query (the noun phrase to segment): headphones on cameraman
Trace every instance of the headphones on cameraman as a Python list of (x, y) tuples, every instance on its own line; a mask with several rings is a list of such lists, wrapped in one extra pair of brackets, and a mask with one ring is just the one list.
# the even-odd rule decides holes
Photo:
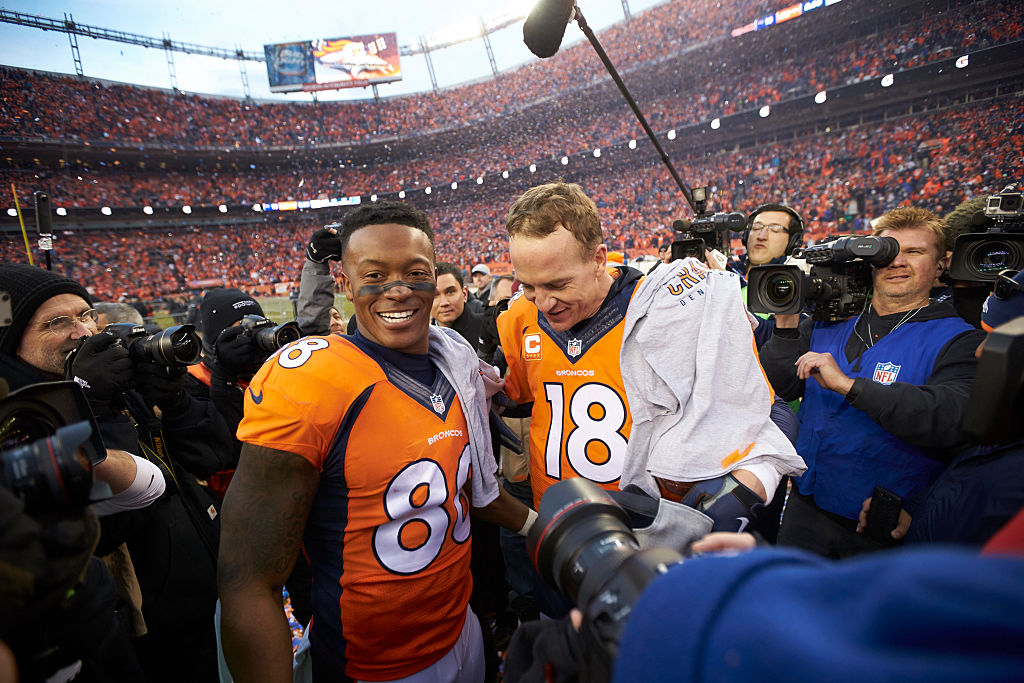
[(802, 245), (805, 226), (804, 220), (795, 210), (782, 204), (768, 203), (760, 206), (750, 213), (746, 227), (743, 232), (742, 239), (744, 246), (746, 247), (753, 223), (757, 215), (766, 211), (777, 211), (786, 213), (792, 219), (789, 227), (790, 237), (785, 250), (785, 255), (790, 255), (794, 250)]

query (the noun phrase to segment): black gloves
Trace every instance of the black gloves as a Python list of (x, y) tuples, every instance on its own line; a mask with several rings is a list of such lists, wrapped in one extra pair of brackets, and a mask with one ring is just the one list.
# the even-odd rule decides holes
[(133, 386), (134, 374), (134, 364), (127, 350), (119, 344), (117, 338), (104, 332), (87, 337), (78, 350), (70, 359), (70, 363), (66, 370), (66, 376), (82, 385), (93, 412), (98, 416), (110, 413), (112, 404), (121, 404), (120, 395)]
[(309, 260), (318, 263), (323, 263), (329, 260), (341, 261), (341, 241), (336, 228), (331, 226), (327, 226), (313, 233), (306, 247), (306, 255)]
[(244, 334), (244, 329), (240, 326), (226, 328), (217, 339), (215, 346), (217, 364), (231, 380), (239, 378), (249, 379), (257, 371), (269, 354), (257, 347), (250, 336)]
[(143, 396), (149, 405), (157, 405), (164, 413), (173, 412), (183, 407), (186, 402), (184, 387), (185, 368), (162, 366), (147, 362), (140, 362), (135, 367), (135, 387)]

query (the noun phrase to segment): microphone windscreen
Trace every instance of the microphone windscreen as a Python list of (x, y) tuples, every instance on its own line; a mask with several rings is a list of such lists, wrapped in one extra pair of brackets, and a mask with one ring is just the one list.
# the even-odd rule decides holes
[(692, 225), (691, 221), (684, 219), (676, 219), (673, 223), (673, 227), (675, 231), (682, 232), (688, 231)]
[(540, 58), (549, 58), (558, 52), (561, 43), (575, 4), (574, 0), (540, 0), (530, 13), (523, 27), (523, 35), (525, 44), (533, 54)]

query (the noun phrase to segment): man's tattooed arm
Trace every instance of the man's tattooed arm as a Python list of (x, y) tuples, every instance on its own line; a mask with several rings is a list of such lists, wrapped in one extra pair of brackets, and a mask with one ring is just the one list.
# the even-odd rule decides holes
[(235, 681), (292, 681), (290, 637), (283, 610), (281, 589), (295, 562), (308, 515), (319, 484), (319, 473), (309, 462), (295, 454), (243, 443), (239, 464), (225, 498), (221, 519), (222, 528), (218, 567), (218, 585), (222, 606), (222, 641), (224, 653)]

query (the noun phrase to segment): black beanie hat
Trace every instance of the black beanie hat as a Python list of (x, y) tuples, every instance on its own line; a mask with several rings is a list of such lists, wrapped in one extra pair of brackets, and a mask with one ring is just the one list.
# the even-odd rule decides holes
[(264, 316), (261, 306), (249, 295), (236, 288), (218, 288), (207, 291), (200, 304), (200, 321), (203, 337), (204, 347), (208, 352), (212, 351), (214, 343), (223, 330), (235, 323), (245, 315), (255, 315)]
[(79, 283), (39, 267), (15, 263), (0, 263), (0, 290), (9, 293), (12, 310), (12, 322), (9, 326), (0, 328), (0, 353), (12, 356), (16, 354), (25, 330), (35, 311), (49, 299), (57, 295), (68, 293), (80, 296), (92, 307), (92, 300), (87, 290)]

